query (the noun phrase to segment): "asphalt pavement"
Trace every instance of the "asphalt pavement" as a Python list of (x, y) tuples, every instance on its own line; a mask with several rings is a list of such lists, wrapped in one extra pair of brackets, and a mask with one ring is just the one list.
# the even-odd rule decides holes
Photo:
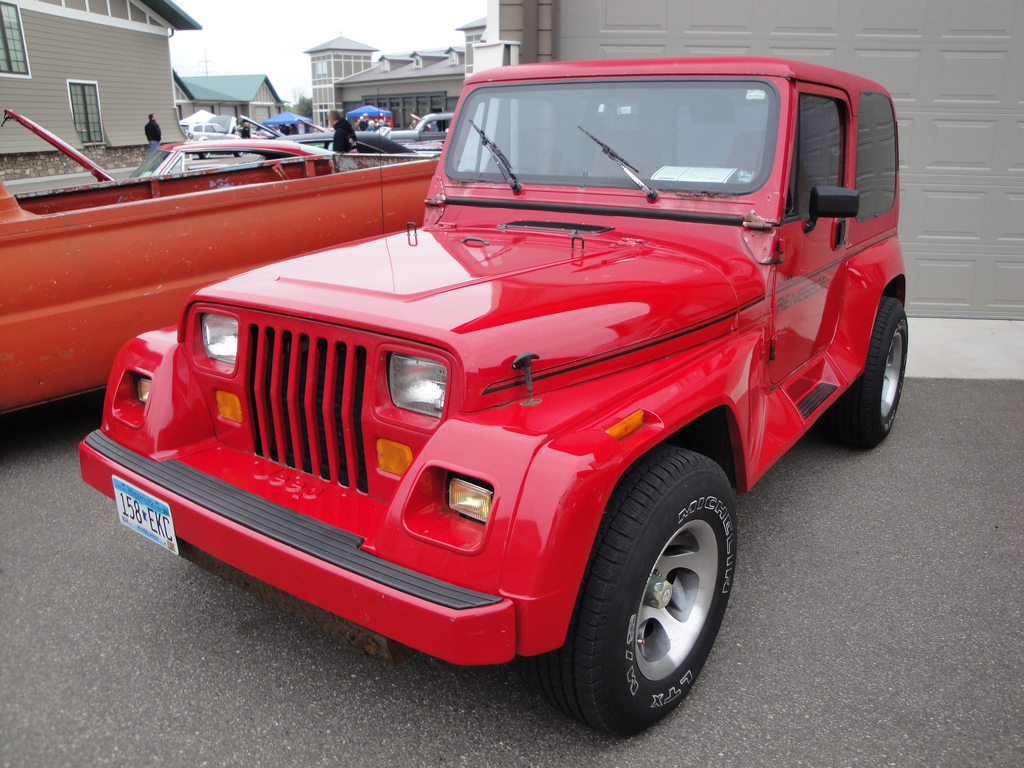
[(894, 431), (879, 448), (867, 452), (834, 445), (815, 432), (802, 439), (739, 503), (739, 555), (736, 585), (717, 644), (690, 697), (669, 718), (629, 741), (601, 736), (554, 713), (535, 689), (525, 663), (464, 669), (421, 655), (393, 668), (355, 651), (151, 544), (119, 523), (112, 502), (79, 480), (76, 443), (99, 424), (101, 401), (95, 394), (0, 417), (0, 766), (596, 766), (1024, 766), (1023, 499), (1024, 381), (910, 378), (907, 382)]

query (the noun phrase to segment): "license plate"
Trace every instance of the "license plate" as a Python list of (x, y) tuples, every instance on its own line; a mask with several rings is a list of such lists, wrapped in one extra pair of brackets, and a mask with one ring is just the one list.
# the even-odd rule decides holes
[(120, 478), (113, 476), (112, 480), (120, 521), (125, 525), (177, 555), (178, 548), (175, 536), (171, 511), (167, 504)]

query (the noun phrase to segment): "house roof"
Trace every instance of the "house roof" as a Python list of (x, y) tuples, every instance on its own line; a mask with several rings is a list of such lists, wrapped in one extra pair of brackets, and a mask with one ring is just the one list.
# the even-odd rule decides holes
[(339, 36), (334, 39), (318, 45), (303, 52), (309, 54), (317, 52), (333, 50), (371, 52), (378, 52), (376, 48)]
[[(448, 55), (450, 50), (463, 51), (463, 46), (452, 46), (445, 49), (433, 49), (429, 51), (416, 51), (408, 53), (386, 55), (370, 68), (335, 82), (339, 85), (346, 85), (367, 82), (376, 82), (462, 75), (465, 73), (465, 64), (451, 65)], [(425, 61), (422, 67), (416, 69), (413, 58), (418, 52), (421, 57), (431, 58), (440, 57), (437, 61), (430, 63)], [(385, 58), (389, 61), (389, 69), (384, 72), (382, 62)]]
[(481, 28), (486, 27), (487, 17), (484, 17), (480, 19), (473, 22), (468, 23), (456, 28), (456, 31), (467, 31), (471, 29)]
[(180, 8), (174, 3), (167, 0), (141, 0), (143, 4), (149, 7), (157, 14), (173, 26), (175, 30), (202, 30), (201, 25), (189, 16)]
[(208, 76), (182, 77), (175, 73), (175, 79), (192, 100), (207, 101), (226, 101), (249, 102), (254, 101), (259, 90), (265, 82), (276, 101), (283, 101), (277, 93), (267, 76), (262, 74), (230, 76)]

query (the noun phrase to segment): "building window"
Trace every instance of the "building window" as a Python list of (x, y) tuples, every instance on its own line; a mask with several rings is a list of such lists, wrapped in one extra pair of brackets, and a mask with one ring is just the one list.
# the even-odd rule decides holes
[(96, 83), (69, 82), (68, 86), (74, 123), (80, 139), (84, 143), (98, 143), (103, 141), (98, 94), (98, 87)]
[(0, 74), (29, 75), (28, 63), (18, 7), (7, 3), (0, 3)]

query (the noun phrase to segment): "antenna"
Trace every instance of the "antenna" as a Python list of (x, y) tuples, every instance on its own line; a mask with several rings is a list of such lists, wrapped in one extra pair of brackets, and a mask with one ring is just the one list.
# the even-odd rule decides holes
[(204, 67), (206, 76), (210, 76), (209, 65), (211, 61), (208, 57), (208, 52), (204, 50), (204, 59), (201, 60), (200, 63)]

